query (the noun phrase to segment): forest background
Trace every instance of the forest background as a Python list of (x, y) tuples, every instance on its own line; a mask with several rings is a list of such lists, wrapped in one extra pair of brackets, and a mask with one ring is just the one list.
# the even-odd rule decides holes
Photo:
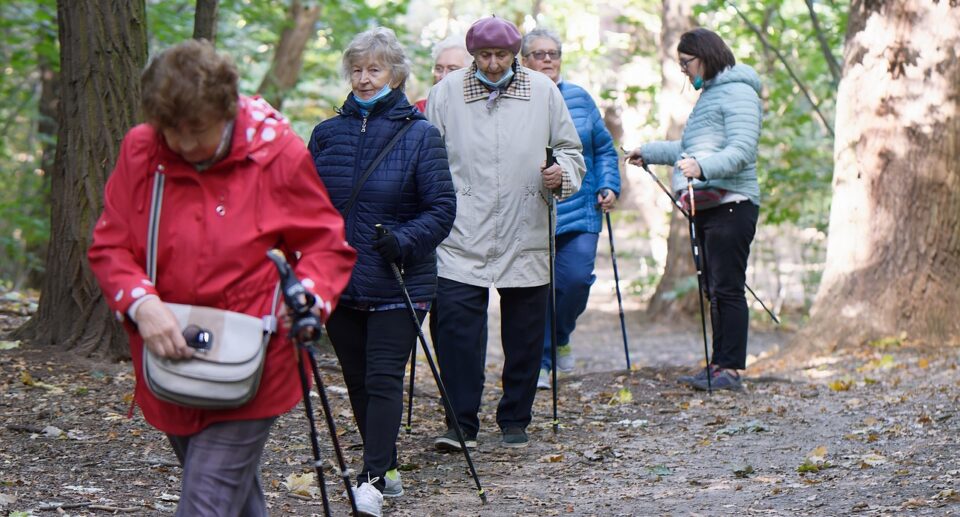
[[(341, 50), (357, 32), (381, 24), (395, 29), (409, 51), (415, 73), (407, 89), (412, 101), (425, 95), (430, 85), (431, 46), (448, 35), (464, 33), (472, 21), (491, 12), (513, 20), (525, 31), (540, 26), (555, 29), (564, 41), (563, 78), (586, 87), (594, 96), (617, 143), (629, 147), (654, 139), (677, 138), (697, 94), (681, 76), (675, 50), (680, 33), (698, 25), (714, 29), (729, 43), (739, 60), (756, 68), (763, 80), (764, 124), (757, 167), (764, 204), (747, 280), (775, 312), (785, 313), (788, 326), (806, 329), (797, 341), (815, 347), (888, 339), (954, 343), (960, 331), (956, 308), (960, 258), (957, 150), (957, 54), (960, 19), (957, 1), (769, 1), (681, 0), (473, 2), (429, 0), (332, 2), (232, 0), (109, 2), (12, 1), (0, 4), (0, 246), (0, 281), (11, 297), (38, 287), (42, 293), (36, 315), (13, 336), (109, 357), (126, 355), (124, 338), (109, 317), (83, 257), (121, 137), (138, 119), (139, 74), (149, 55), (187, 37), (207, 37), (236, 58), (241, 70), (243, 92), (259, 92), (288, 116), (301, 136), (334, 111), (350, 89), (338, 72)], [(616, 228), (622, 238), (645, 243), (625, 250), (620, 259), (636, 263), (636, 273), (624, 280), (628, 301), (651, 316), (696, 314), (696, 284), (684, 222), (639, 168), (623, 169), (624, 185)], [(756, 320), (766, 318), (755, 305)]]

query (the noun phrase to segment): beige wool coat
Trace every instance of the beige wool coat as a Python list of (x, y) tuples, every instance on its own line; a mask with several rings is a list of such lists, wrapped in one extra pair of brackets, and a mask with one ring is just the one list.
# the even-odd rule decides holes
[(430, 90), (426, 116), (442, 133), (447, 148), (450, 168), (457, 195), (457, 215), (451, 232), (437, 250), (439, 276), (473, 286), (531, 287), (549, 283), (549, 255), (548, 200), (551, 194), (543, 185), (540, 167), (545, 159), (545, 147), (552, 147), (563, 174), (563, 187), (557, 196), (562, 200), (578, 191), (585, 168), (579, 137), (559, 89), (543, 74), (517, 65), (515, 77), (507, 90), (491, 101), (489, 92), (474, 76), (477, 67), (473, 65), (450, 74)]

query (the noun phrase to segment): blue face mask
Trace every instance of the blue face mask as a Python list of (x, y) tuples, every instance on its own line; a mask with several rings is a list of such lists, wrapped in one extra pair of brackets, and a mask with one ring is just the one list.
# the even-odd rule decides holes
[(692, 84), (695, 90), (700, 90), (702, 87), (704, 83), (703, 77), (699, 75), (696, 75), (693, 80)]
[(500, 80), (493, 82), (488, 79), (479, 68), (475, 74), (476, 78), (489, 87), (494, 89), (498, 89), (508, 83), (514, 75), (513, 67), (510, 67)]
[(363, 100), (354, 95), (354, 99), (361, 108), (369, 111), (379, 100), (388, 95), (392, 92), (392, 88), (386, 83), (383, 88), (376, 94), (368, 100)]

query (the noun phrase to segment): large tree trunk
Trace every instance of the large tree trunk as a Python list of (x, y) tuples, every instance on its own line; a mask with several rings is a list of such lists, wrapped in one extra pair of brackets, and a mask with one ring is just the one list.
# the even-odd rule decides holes
[(51, 235), (44, 282), (38, 311), (30, 321), (15, 332), (18, 337), (44, 344), (112, 357), (126, 353), (126, 339), (108, 309), (87, 264), (85, 255), (91, 239), (92, 227), (102, 208), (103, 187), (112, 168), (124, 133), (136, 121), (139, 101), (139, 75), (147, 56), (145, 0), (118, 0), (95, 2), (59, 0), (58, 15), (61, 61), (61, 98), (58, 109), (57, 152), (51, 179)]
[(957, 165), (960, 134), (960, 10), (947, 1), (911, 0), (855, 0), (851, 5), (837, 107), (834, 183), (825, 271), (812, 312), (812, 319), (795, 342), (793, 353), (821, 351), (884, 337), (904, 335), (920, 343), (960, 343), (960, 209), (960, 169)]
[(215, 44), (217, 28), (217, 15), (219, 0), (197, 0), (196, 5), (193, 39), (205, 39)]
[(320, 15), (321, 9), (320, 3), (315, 3), (305, 6), (298, 0), (292, 0), (288, 15), (287, 25), (283, 31), (275, 52), (273, 61), (258, 90), (265, 100), (278, 109), (282, 106), (285, 95), (297, 84), (302, 65), (303, 54), (306, 46), (314, 36), (316, 31), (315, 27)]
[[(685, 87), (686, 79), (680, 69), (676, 51), (680, 36), (694, 27), (693, 8), (698, 2), (690, 0), (663, 0), (660, 58), (663, 74), (661, 90), (658, 100), (661, 127), (665, 128), (665, 137), (669, 140), (679, 139), (696, 98), (681, 93), (691, 88)], [(687, 281), (696, 274), (692, 258), (687, 220), (671, 206), (671, 210), (665, 267), (663, 274), (647, 309), (647, 314), (652, 317), (672, 316), (680, 314), (694, 315), (698, 307), (696, 296), (688, 296), (696, 293), (696, 284)], [(665, 183), (669, 185), (669, 177), (664, 177)], [(657, 189), (658, 196), (663, 194)]]

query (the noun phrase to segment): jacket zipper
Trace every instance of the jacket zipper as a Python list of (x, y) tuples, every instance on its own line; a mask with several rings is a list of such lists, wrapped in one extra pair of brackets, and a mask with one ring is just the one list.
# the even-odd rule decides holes
[(366, 131), (366, 126), (368, 118), (368, 116), (364, 116), (362, 120), (361, 133), (365, 133)]

